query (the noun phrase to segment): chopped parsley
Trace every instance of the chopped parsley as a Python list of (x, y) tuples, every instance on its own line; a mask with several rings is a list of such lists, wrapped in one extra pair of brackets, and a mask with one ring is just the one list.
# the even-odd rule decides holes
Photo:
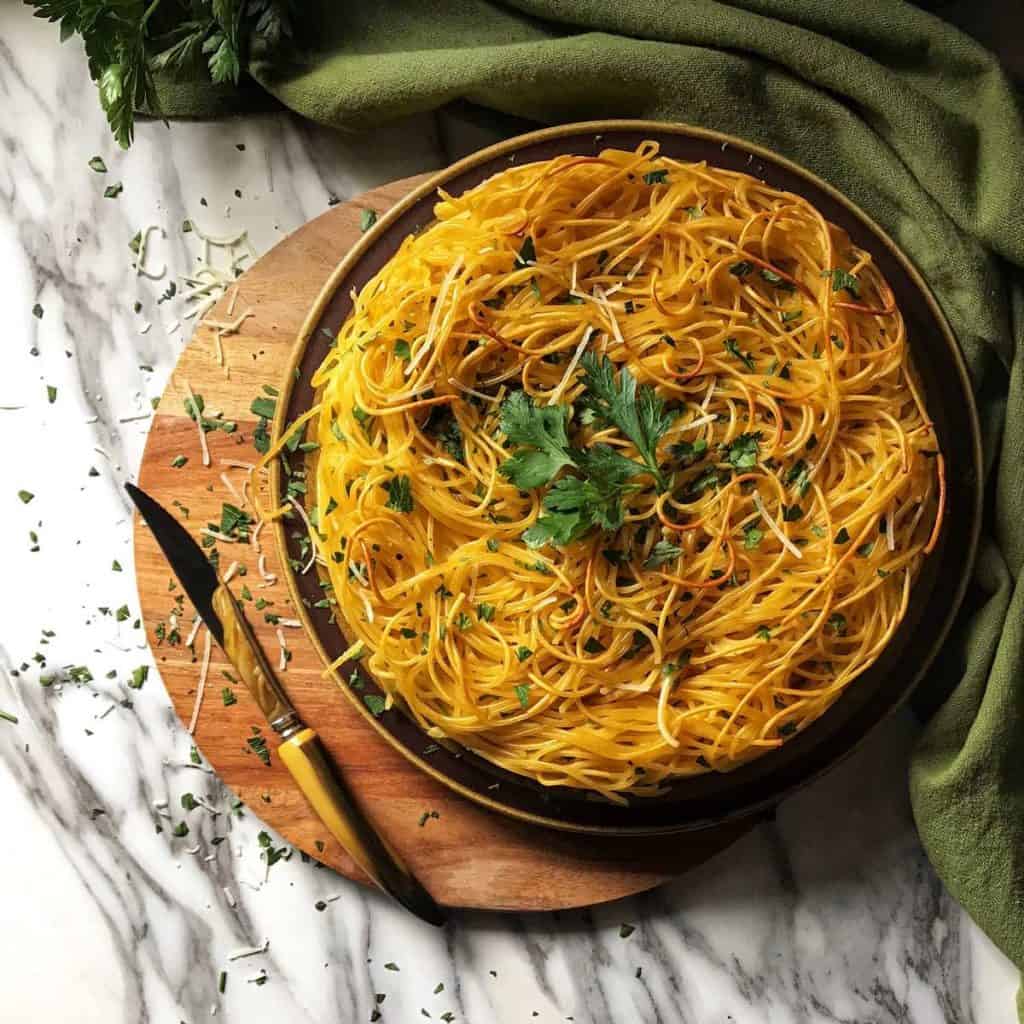
[(530, 648), (523, 645), (520, 645), (515, 648), (515, 654), (519, 662), (523, 662), (529, 659), (534, 653)]
[(844, 615), (840, 613), (833, 613), (826, 622), (826, 629), (837, 636), (844, 636), (847, 631), (847, 621)]
[(495, 615), (496, 609), (495, 605), (487, 603), (480, 603), (477, 607), (477, 616), (480, 621), (487, 622), (493, 621)]
[(708, 442), (703, 439), (698, 439), (692, 442), (680, 441), (669, 446), (669, 453), (678, 460), (683, 468), (690, 466), (704, 456), (708, 449)]
[(364, 694), (363, 699), (365, 704), (368, 709), (375, 717), (379, 717), (384, 711), (386, 706), (386, 702), (385, 698), (377, 694)]
[(223, 686), (221, 693), (223, 706), (228, 707), (236, 704), (238, 699), (230, 686)]
[(104, 189), (103, 196), (106, 198), (117, 198), (122, 193), (124, 188), (123, 183), (119, 181), (108, 186)]
[(515, 693), (521, 708), (525, 710), (529, 707), (529, 698), (530, 684), (524, 683), (515, 686)]
[(850, 535), (846, 527), (841, 527), (837, 532), (834, 539), (834, 543), (838, 545), (843, 545), (849, 542), (850, 538)]
[(747, 260), (742, 260), (732, 264), (729, 268), (729, 272), (734, 276), (741, 279), (750, 274), (754, 268), (753, 264)]
[(365, 207), (361, 212), (360, 219), (360, 230), (365, 233), (375, 224), (378, 218), (376, 211)]
[(653, 569), (675, 560), (682, 552), (682, 548), (668, 541), (660, 540), (654, 546), (644, 564), (644, 569)]
[(98, 155), (91, 158), (88, 162), (88, 167), (96, 173), (107, 173), (107, 167), (103, 159)]
[(399, 475), (386, 482), (382, 485), (389, 495), (385, 507), (401, 513), (409, 513), (413, 511), (414, 505), (412, 495), (410, 478), (405, 475)]
[(27, 504), (33, 500), (35, 494), (23, 489), (17, 492), (18, 497), (22, 503)]
[(408, 342), (404, 340), (400, 339), (394, 343), (394, 352), (395, 356), (406, 361), (411, 358), (411, 350)]
[(644, 173), (643, 178), (644, 183), (650, 186), (657, 184), (663, 184), (667, 183), (668, 169), (659, 169)]
[(805, 496), (810, 486), (809, 468), (805, 460), (799, 459), (789, 470), (786, 477), (786, 482), (788, 486), (794, 487), (801, 498)]
[(727, 352), (742, 363), (750, 372), (755, 372), (756, 367), (752, 356), (749, 352), (743, 353), (740, 349), (735, 337), (725, 338), (724, 347)]
[(250, 405), (250, 410), (254, 416), (264, 419), (269, 420), (274, 418), (276, 411), (276, 402), (273, 398), (261, 395), (255, 398)]
[(749, 550), (756, 549), (764, 537), (763, 531), (757, 527), (755, 523), (747, 524), (743, 529), (744, 537), (744, 549)]
[(727, 461), (737, 470), (750, 469), (756, 466), (759, 454), (759, 443), (762, 437), (762, 433), (759, 431), (739, 434), (726, 448)]
[(774, 271), (767, 268), (760, 269), (760, 276), (768, 283), (782, 291), (791, 292), (795, 290), (793, 284), (787, 281)]
[(247, 739), (247, 744), (265, 766), (270, 766), (271, 760), (270, 751), (265, 739), (262, 735), (253, 735)]
[(823, 276), (831, 279), (832, 291), (837, 292), (844, 289), (855, 299), (860, 299), (860, 282), (854, 275), (841, 268), (835, 268), (821, 272)]

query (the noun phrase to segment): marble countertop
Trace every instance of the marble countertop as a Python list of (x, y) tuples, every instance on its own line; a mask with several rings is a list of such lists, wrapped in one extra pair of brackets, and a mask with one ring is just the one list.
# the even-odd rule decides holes
[[(927, 862), (913, 828), (906, 790), (907, 759), (916, 731), (908, 716), (891, 721), (843, 766), (782, 806), (777, 817), (698, 870), (648, 895), (585, 911), (541, 915), (456, 914), (443, 932), (422, 926), (374, 894), (296, 856), (267, 870), (260, 856), (257, 813), (231, 814), (232, 795), (206, 767), (189, 763), (190, 742), (153, 670), (140, 691), (126, 686), (135, 667), (153, 664), (137, 621), (129, 513), (121, 484), (135, 476), (151, 410), (190, 331), (179, 296), (159, 301), (169, 282), (189, 264), (196, 244), (179, 230), (186, 217), (214, 233), (246, 229), (260, 252), (339, 198), (387, 180), (434, 168), (494, 135), (466, 114), (417, 118), (364, 137), (344, 137), (281, 115), (215, 124), (144, 124), (127, 155), (113, 146), (75, 44), (58, 49), (55, 30), (10, 3), (0, 8), (0, 284), (6, 326), (0, 392), (4, 587), (0, 588), (0, 707), (18, 722), (0, 721), (0, 805), (3, 809), (0, 998), (6, 1023), (194, 1024), (213, 1015), (225, 1021), (346, 1022), (454, 1019), (472, 1024), (650, 1022), (709, 1024), (779, 1022), (986, 1022), (1011, 1020), (1017, 975), (946, 893)], [(141, 226), (163, 226), (150, 255), (169, 269), (162, 282), (135, 275), (128, 243)], [(185, 791), (209, 804), (189, 814), (191, 838), (173, 837)], [(106, 175), (88, 169), (94, 154), (106, 161)], [(267, 943), (266, 951), (237, 959), (232, 954)], [(119, 181), (124, 191), (106, 199), (103, 190)]]

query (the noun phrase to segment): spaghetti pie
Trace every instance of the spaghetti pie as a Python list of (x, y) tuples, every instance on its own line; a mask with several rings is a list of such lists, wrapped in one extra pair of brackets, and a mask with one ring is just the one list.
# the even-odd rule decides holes
[(550, 785), (578, 786), (611, 796), (654, 792), (670, 778), (730, 768), (772, 750), (816, 719), (878, 657), (904, 615), (915, 574), (940, 534), (944, 464), (911, 367), (903, 319), (874, 262), (805, 200), (743, 174), (667, 159), (649, 141), (638, 148), (512, 167), (460, 196), (440, 195), (434, 224), (409, 239), (365, 287), (314, 380), (319, 395), (305, 435), (318, 445), (308, 524), (328, 594), (351, 648), (394, 703), (404, 705), (431, 737), (456, 741), (505, 768)]

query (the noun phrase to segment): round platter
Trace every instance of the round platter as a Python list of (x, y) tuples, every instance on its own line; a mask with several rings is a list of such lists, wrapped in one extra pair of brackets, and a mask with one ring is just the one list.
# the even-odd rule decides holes
[[(647, 889), (708, 859), (752, 827), (749, 821), (673, 838), (580, 837), (554, 833), (483, 809), (421, 771), (364, 721), (359, 711), (324, 677), (317, 651), (302, 630), (287, 629), (287, 645), (293, 657), (281, 678), (304, 719), (315, 727), (372, 821), (442, 904), (500, 910), (550, 910), (599, 903)], [(169, 509), (193, 532), (220, 518), (222, 502), (235, 500), (220, 478), (225, 471), (239, 489), (245, 473), (223, 466), (221, 459), (253, 461), (251, 403), (265, 384), (280, 384), (304, 318), (340, 259), (360, 237), (360, 212), (368, 207), (382, 214), (422, 183), (423, 177), (388, 184), (331, 209), (286, 238), (240, 278), (234, 312), (254, 311), (237, 332), (222, 338), (231, 376), (216, 363), (213, 329), (201, 323), (179, 360), (153, 420), (139, 476), (139, 485)], [(194, 741), (222, 780), (289, 843), (352, 879), (367, 882), (310, 809), (273, 749), (267, 766), (246, 746), (255, 726), (270, 734), (244, 687), (232, 687), (238, 703), (225, 707), (220, 693), (230, 666), (214, 645), (206, 692)], [(192, 607), (176, 603), (169, 569), (148, 529), (135, 529), (137, 583), (146, 630), (161, 676), (180, 719), (190, 721), (200, 668), (187, 647), (166, 642), (169, 614), (177, 612), (184, 637), (193, 619)], [(221, 544), (223, 566), (236, 559), (247, 567), (247, 577), (233, 581), (236, 594), (246, 582), (274, 615), (294, 616), (276, 552), (266, 529), (262, 541), (269, 571), (278, 574), (278, 584), (261, 590), (254, 551)], [(213, 465), (202, 466), (195, 423), (185, 414), (186, 382), (205, 403), (239, 424), (236, 434), (208, 433)], [(262, 644), (276, 663), (276, 629), (249, 603), (248, 616)], [(209, 313), (209, 320), (229, 320), (227, 297)], [(185, 468), (171, 466), (180, 453), (189, 457)]]
[[(618, 121), (560, 126), (512, 139), (472, 155), (430, 178), (391, 210), (350, 252), (329, 278), (304, 325), (283, 381), (275, 425), (277, 435), (316, 401), (310, 381), (351, 310), (352, 297), (383, 267), (406, 237), (432, 223), (437, 187), (457, 196), (509, 166), (569, 155), (590, 156), (610, 147), (631, 150), (651, 138), (669, 158), (698, 161), (761, 178), (771, 186), (803, 195), (829, 220), (846, 231), (855, 245), (871, 253), (892, 289), (905, 320), (911, 348), (940, 445), (951, 468), (942, 535), (915, 583), (907, 614), (881, 656), (824, 715), (777, 750), (726, 774), (711, 773), (674, 782), (663, 796), (633, 800), (621, 807), (569, 787), (545, 787), (506, 771), (464, 749), (434, 744), (398, 707), (375, 716), (346, 684), (355, 665), (343, 665), (339, 677), (355, 711), (385, 740), (428, 775), (478, 804), (537, 825), (606, 835), (675, 832), (739, 821), (772, 805), (846, 756), (867, 733), (905, 700), (941, 646), (963, 596), (980, 526), (981, 456), (978, 420), (963, 358), (945, 318), (920, 275), (881, 228), (827, 183), (782, 157), (738, 139), (682, 125)], [(350, 645), (327, 609), (314, 607), (323, 594), (316, 574), (288, 575), (293, 601), (325, 665), (337, 660)], [(276, 531), (283, 562), (302, 559), (301, 533), (279, 524)], [(275, 460), (270, 487), (280, 501), (285, 476)], [(290, 455), (291, 469), (304, 469), (306, 456), (299, 450)]]

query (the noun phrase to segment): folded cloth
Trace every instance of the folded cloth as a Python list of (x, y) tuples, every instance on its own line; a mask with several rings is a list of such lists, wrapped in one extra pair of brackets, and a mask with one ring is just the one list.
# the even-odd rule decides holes
[[(298, 18), (309, 29), (302, 58), (285, 64), (254, 58), (242, 102), (251, 107), (254, 82), (287, 108), (324, 124), (355, 130), (458, 99), (543, 122), (631, 116), (682, 121), (730, 132), (780, 151), (840, 188), (886, 228), (921, 269), (950, 319), (967, 358), (983, 421), (987, 495), (983, 537), (969, 602), (923, 688), (923, 697), (951, 694), (925, 728), (909, 772), (913, 811), (928, 854), (948, 889), (1017, 966), (1024, 964), (1024, 473), (1024, 122), (1021, 99), (991, 53), (920, 8), (888, 0), (844, 4), (790, 0), (695, 0), (682, 4), (621, 0), (388, 0), (387, 4), (308, 0)], [(210, 115), (232, 107), (231, 92), (188, 78), (160, 79), (160, 104), (167, 115)]]

